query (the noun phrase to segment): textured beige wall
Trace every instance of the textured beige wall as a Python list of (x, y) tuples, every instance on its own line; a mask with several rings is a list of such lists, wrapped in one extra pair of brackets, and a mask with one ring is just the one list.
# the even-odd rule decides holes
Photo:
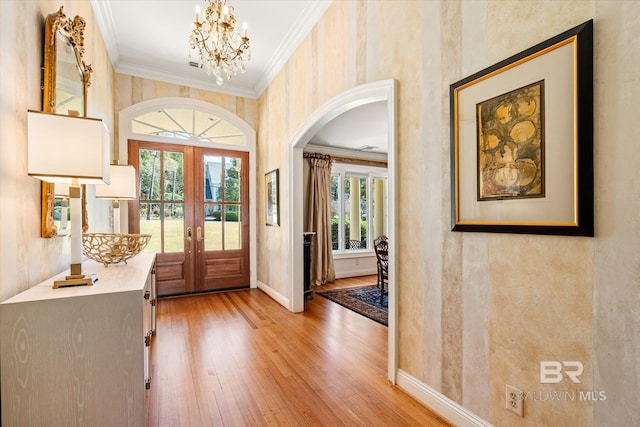
[[(577, 238), (514, 236), (492, 236), (488, 237), (489, 272), (488, 306), (489, 322), (489, 376), (488, 419), (498, 425), (511, 425), (515, 417), (503, 409), (505, 382), (522, 390), (534, 392), (593, 390), (592, 336), (593, 324), (593, 239)], [(539, 1), (526, 2), (512, 1), (499, 1), (487, 3), (487, 60), (491, 64), (594, 17), (594, 3), (585, 1), (565, 1), (561, 2)], [(526, 418), (519, 424), (532, 426), (547, 425), (592, 425), (592, 404), (587, 401), (537, 401), (525, 400)], [(539, 384), (539, 364), (541, 360), (574, 360), (582, 362), (585, 368), (579, 387), (567, 382), (556, 385)], [(513, 36), (514, 17), (526, 16), (530, 19), (517, 19), (517, 36)]]
[[(0, 205), (0, 300), (4, 300), (45, 279), (68, 268), (70, 252), (68, 237), (45, 239), (40, 238), (40, 181), (27, 176), (26, 114), (28, 109), (42, 110), (42, 95), (40, 87), (43, 52), (44, 21), (47, 15), (56, 12), (62, 4), (67, 17), (82, 16), (87, 22), (85, 36), (86, 62), (93, 65), (92, 84), (88, 92), (88, 116), (103, 118), (111, 130), (114, 120), (112, 96), (113, 72), (89, 2), (85, 1), (33, 1), (1, 0), (0, 5), (0, 83), (2, 87), (0, 97)], [(89, 199), (89, 213), (90, 229), (95, 230), (108, 226), (108, 205)]]
[[(266, 284), (281, 294), (286, 295), (286, 279), (288, 275), (289, 261), (287, 253), (287, 242), (288, 234), (283, 226), (288, 220), (288, 213), (282, 208), (288, 204), (289, 197), (286, 190), (289, 177), (286, 161), (286, 147), (285, 138), (288, 116), (282, 111), (289, 111), (287, 96), (289, 92), (284, 85), (285, 79), (281, 73), (274, 80), (264, 94), (258, 101), (259, 120), (257, 140), (257, 175), (258, 179), (257, 194), (258, 201), (257, 212), (258, 217), (257, 236), (258, 245), (257, 258), (257, 269), (258, 281)], [(275, 169), (279, 169), (279, 222), (281, 226), (265, 226), (266, 210), (264, 187), (264, 174)], [(270, 109), (264, 110), (265, 102), (270, 105)]]
[[(335, 1), (257, 102), (126, 76), (117, 76), (114, 90), (111, 68), (88, 2), (18, 1), (0, 0), (0, 84), (0, 203), (0, 298), (4, 299), (68, 267), (68, 239), (39, 239), (39, 183), (26, 175), (26, 110), (41, 108), (40, 75), (43, 18), (64, 3), (67, 14), (84, 16), (88, 25), (87, 57), (96, 70), (89, 94), (89, 114), (114, 124), (114, 112), (140, 101), (163, 96), (193, 96), (220, 105), (239, 115), (258, 130), (258, 279), (284, 294), (289, 271), (288, 216), (282, 211), (280, 228), (260, 226), (264, 211), (263, 176), (269, 170), (280, 167), (282, 206), (288, 203), (288, 145), (294, 133), (314, 110), (340, 92), (362, 83), (391, 78), (398, 79), (398, 271), (400, 368), (496, 425), (640, 425), (637, 391), (640, 387), (640, 250), (640, 188), (636, 178), (640, 157), (635, 138), (637, 101), (640, 97), (640, 39), (637, 32), (640, 21), (640, 2), (585, 1)], [(590, 18), (595, 18), (595, 144), (596, 238), (500, 235), (450, 232), (448, 85), (453, 82)], [(579, 360), (586, 365), (580, 388), (606, 392), (606, 402), (525, 402), (525, 418), (520, 419), (502, 408), (505, 382), (528, 391), (566, 390), (566, 385), (541, 387), (536, 374), (541, 358)], [(103, 212), (91, 216), (100, 227)]]
[(640, 132), (637, 117), (637, 103), (640, 98), (640, 37), (637, 30), (640, 26), (640, 2), (614, 2), (600, 1), (595, 5), (596, 27), (595, 95), (596, 219), (596, 238), (594, 244), (594, 299), (595, 309), (594, 350), (594, 389), (607, 392), (607, 401), (594, 403), (594, 426), (615, 425), (640, 425), (640, 411), (637, 397), (640, 386), (640, 189), (637, 178), (640, 167), (640, 153), (637, 136)]
[[(623, 137), (635, 124), (633, 103), (638, 97), (639, 38), (636, 31), (640, 14), (640, 2), (577, 1), (335, 1), (259, 100), (258, 176), (275, 167), (287, 168), (287, 147), (299, 126), (318, 107), (340, 93), (359, 84), (394, 77), (398, 82), (397, 207), (398, 228), (399, 368), (496, 425), (638, 425), (640, 414), (632, 402), (640, 377), (639, 265), (640, 189), (634, 177), (640, 163), (631, 138)], [(449, 84), (591, 18), (595, 18), (596, 204), (596, 238), (470, 233), (450, 232), (449, 137)], [(602, 402), (574, 401), (556, 402), (526, 400), (524, 419), (504, 409), (504, 389), (506, 382), (527, 392), (598, 390), (619, 397)], [(261, 259), (260, 280), (282, 291), (289, 270), (269, 266), (270, 257), (288, 260), (287, 217), (282, 217), (284, 228), (259, 230)], [(579, 386), (538, 384), (540, 360), (578, 360), (586, 366)], [(287, 197), (288, 188), (285, 184), (280, 191)]]

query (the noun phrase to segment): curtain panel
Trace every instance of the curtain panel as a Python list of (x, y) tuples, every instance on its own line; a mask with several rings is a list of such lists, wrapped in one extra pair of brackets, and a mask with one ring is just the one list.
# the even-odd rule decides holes
[(313, 153), (305, 153), (304, 157), (310, 162), (310, 177), (309, 200), (307, 224), (311, 231), (316, 233), (312, 245), (311, 280), (314, 285), (321, 285), (335, 281), (335, 273), (333, 259), (331, 234), (331, 158), (327, 155)]

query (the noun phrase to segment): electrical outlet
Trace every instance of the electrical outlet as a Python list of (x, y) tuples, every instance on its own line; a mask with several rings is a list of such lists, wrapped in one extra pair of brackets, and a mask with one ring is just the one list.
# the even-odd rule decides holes
[(513, 412), (523, 418), (524, 395), (522, 391), (515, 388), (507, 384), (506, 387), (506, 408)]

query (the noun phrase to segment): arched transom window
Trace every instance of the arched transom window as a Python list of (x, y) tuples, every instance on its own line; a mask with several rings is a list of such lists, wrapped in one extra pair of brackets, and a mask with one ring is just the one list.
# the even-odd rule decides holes
[(133, 133), (166, 137), (184, 140), (194, 140), (200, 143), (213, 143), (246, 146), (246, 137), (244, 133), (232, 124), (219, 117), (210, 113), (189, 108), (167, 108), (145, 113), (135, 117), (131, 123)]

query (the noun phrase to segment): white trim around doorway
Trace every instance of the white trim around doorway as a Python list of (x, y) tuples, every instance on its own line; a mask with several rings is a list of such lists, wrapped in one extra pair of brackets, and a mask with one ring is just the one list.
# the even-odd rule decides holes
[(389, 247), (390, 266), (389, 271), (389, 299), (388, 354), (388, 379), (394, 384), (396, 383), (397, 361), (397, 337), (396, 244), (396, 167), (396, 80), (384, 80), (355, 87), (335, 97), (316, 110), (304, 123), (294, 136), (289, 145), (289, 162), (290, 178), (288, 183), (290, 196), (287, 208), (289, 212), (289, 253), (292, 258), (288, 287), (289, 311), (298, 312), (304, 311), (303, 266), (303, 186), (301, 177), (303, 176), (303, 149), (319, 129), (341, 114), (356, 107), (373, 102), (387, 101), (388, 139), (388, 236), (391, 243)]

